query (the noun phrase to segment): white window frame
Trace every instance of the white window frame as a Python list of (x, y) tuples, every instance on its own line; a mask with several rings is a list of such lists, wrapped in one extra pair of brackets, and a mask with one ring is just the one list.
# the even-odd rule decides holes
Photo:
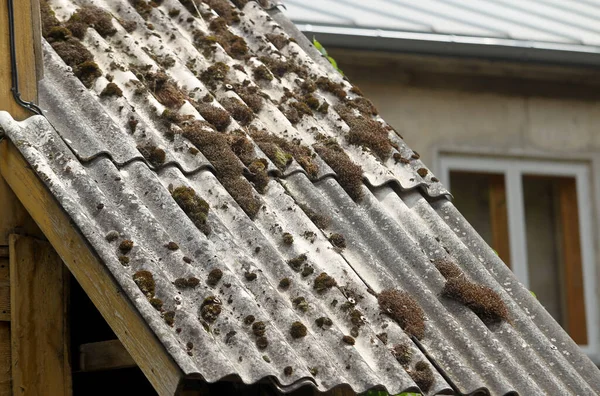
[(522, 182), (522, 175), (564, 176), (575, 178), (579, 216), (580, 244), (582, 260), (582, 266), (588, 345), (580, 345), (582, 350), (596, 361), (600, 360), (598, 325), (598, 311), (597, 313), (595, 255), (593, 237), (593, 219), (590, 165), (580, 162), (562, 162), (531, 159), (487, 157), (446, 154), (440, 154), (439, 159), (441, 180), (451, 193), (450, 172), (455, 171), (501, 174), (505, 177), (508, 223), (511, 267), (517, 278), (522, 282), (525, 287), (529, 288), (529, 278), (527, 256), (527, 244), (524, 217), (524, 200)]

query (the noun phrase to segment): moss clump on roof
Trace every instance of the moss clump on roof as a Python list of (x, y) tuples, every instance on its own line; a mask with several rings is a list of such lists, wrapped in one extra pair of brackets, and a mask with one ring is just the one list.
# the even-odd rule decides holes
[(252, 324), (252, 330), (254, 335), (258, 337), (264, 336), (266, 332), (266, 327), (265, 323), (261, 321), (257, 321)]
[(208, 203), (197, 195), (193, 188), (184, 186), (181, 186), (174, 189), (172, 193), (172, 197), (180, 207), (187, 215), (200, 231), (207, 235), (210, 233), (210, 227), (207, 223), (207, 217), (210, 207)]
[(203, 0), (203, 2), (207, 4), (221, 17), (225, 19), (228, 24), (238, 23), (240, 20), (238, 11), (233, 7), (231, 5), (227, 0)]
[(361, 199), (363, 195), (362, 182), (363, 172), (361, 167), (353, 162), (344, 151), (336, 142), (327, 141), (316, 144), (314, 147), (317, 152), (323, 159), (333, 170), (337, 175), (339, 183), (352, 199), (357, 200)]
[(408, 293), (398, 290), (388, 289), (381, 292), (377, 298), (381, 312), (389, 316), (400, 325), (403, 330), (410, 335), (414, 336), (418, 339), (422, 339), (425, 333), (425, 316), (424, 312), (418, 303)]
[(167, 249), (168, 249), (172, 251), (178, 250), (179, 249), (179, 245), (175, 242), (171, 241), (164, 245)]
[(244, 273), (245, 280), (252, 281), (256, 280), (257, 276), (258, 275), (254, 272), (250, 272), (248, 271)]
[(181, 289), (190, 288), (195, 288), (199, 283), (199, 279), (194, 277), (191, 277), (187, 278), (178, 278), (173, 282), (175, 286)]
[(290, 40), (289, 39), (284, 33), (276, 34), (272, 33), (268, 33), (267, 35), (266, 33), (266, 38), (279, 50), (280, 50), (289, 44)]
[(102, 97), (110, 97), (112, 96), (117, 97), (121, 97), (123, 96), (123, 92), (119, 87), (118, 85), (113, 82), (109, 82), (103, 90), (100, 95)]
[(327, 77), (319, 77), (316, 82), (317, 87), (322, 90), (331, 93), (340, 99), (345, 99), (347, 95), (345, 88), (343, 83), (336, 83), (331, 80)]
[(263, 336), (256, 338), (256, 345), (258, 349), (262, 350), (267, 348), (269, 343), (267, 337)]
[(150, 271), (142, 270), (136, 272), (133, 276), (133, 280), (139, 288), (144, 295), (149, 299), (155, 296), (155, 289), (156, 285), (152, 274)]
[(175, 312), (173, 311), (168, 311), (163, 313), (163, 318), (165, 322), (165, 323), (171, 327), (173, 327), (175, 319)]
[(72, 35), (69, 29), (66, 28), (61, 26), (53, 26), (49, 31), (46, 37), (49, 42), (58, 41), (62, 41), (66, 40)]
[(398, 344), (394, 345), (391, 351), (392, 354), (401, 365), (406, 368), (409, 365), (412, 358), (412, 351), (408, 343)]
[(410, 160), (406, 158), (403, 158), (401, 154), (397, 152), (393, 154), (393, 158), (396, 164), (397, 163), (399, 162), (405, 164), (409, 164), (410, 162)]
[(244, 101), (247, 106), (251, 108), (254, 113), (259, 113), (263, 106), (263, 97), (264, 95), (257, 86), (251, 85), (249, 80), (245, 80), (243, 84), (237, 84), (234, 86), (234, 90), (240, 98)]
[(420, 389), (424, 392), (428, 392), (435, 380), (433, 372), (428, 364), (424, 361), (419, 361), (415, 366), (415, 370), (407, 370), (408, 373)]
[(253, 74), (255, 79), (258, 80), (271, 81), (273, 80), (273, 76), (267, 67), (263, 65), (261, 65), (254, 69)]
[(195, 103), (194, 106), (206, 121), (213, 125), (216, 130), (223, 132), (231, 123), (231, 118), (228, 112), (223, 109), (209, 104), (203, 103)]
[(232, 33), (228, 28), (226, 20), (223, 18), (216, 18), (211, 21), (209, 27), (214, 33), (216, 40), (232, 58), (240, 60), (245, 59), (248, 55), (248, 46), (246, 42), (243, 38)]
[(315, 178), (318, 173), (318, 166), (314, 160), (314, 153), (306, 146), (299, 141), (289, 141), (280, 137), (255, 129), (251, 129), (250, 133), (255, 142), (261, 149), (281, 171), (284, 171), (291, 162), (292, 158), (296, 160), (303, 168), (311, 178)]
[(128, 266), (130, 262), (130, 258), (122, 255), (118, 257), (119, 262), (124, 266)]
[(425, 168), (419, 168), (417, 171), (418, 175), (423, 178), (425, 178), (428, 173), (428, 170)]
[(160, 167), (165, 161), (166, 155), (165, 151), (151, 144), (144, 146), (138, 146), (138, 150), (142, 155), (149, 163), (155, 167)]
[(129, 0), (130, 3), (143, 18), (146, 19), (150, 16), (153, 6), (152, 8), (151, 2), (150, 2), (143, 0)]
[(314, 273), (314, 269), (311, 265), (307, 264), (305, 264), (303, 268), (301, 273), (302, 277), (307, 277), (313, 274)]
[(283, 290), (287, 290), (290, 286), (291, 284), (291, 280), (288, 278), (284, 278), (282, 279), (281, 279), (278, 286)]
[(465, 275), (460, 268), (455, 264), (449, 260), (445, 259), (436, 259), (433, 263), (438, 271), (447, 279), (452, 278), (458, 277), (462, 277)]
[(201, 316), (205, 321), (209, 323), (213, 323), (217, 319), (220, 314), (222, 310), (221, 303), (217, 297), (213, 296), (208, 296), (210, 297), (205, 298), (201, 306), (200, 311)]
[(244, 324), (248, 325), (252, 324), (255, 320), (255, 319), (254, 315), (247, 315), (244, 319)]
[(151, 298), (149, 301), (150, 303), (156, 310), (161, 311), (163, 306), (163, 302), (161, 299), (157, 298)]
[(201, 121), (192, 121), (183, 126), (183, 135), (200, 150), (217, 170), (217, 177), (224, 187), (246, 213), (250, 218), (254, 218), (262, 205), (261, 201), (254, 195), (253, 190), (250, 184), (242, 175), (243, 167), (239, 160), (231, 148), (227, 137), (213, 131), (211, 126)]
[(213, 268), (209, 273), (207, 277), (206, 283), (210, 286), (216, 286), (221, 279), (223, 275), (223, 271), (222, 270), (218, 268)]
[(222, 106), (227, 110), (232, 117), (242, 125), (247, 125), (254, 118), (254, 114), (252, 110), (242, 102), (238, 99), (234, 97), (228, 97), (221, 101)]
[(56, 17), (54, 11), (50, 7), (47, 0), (40, 0), (40, 11), (42, 26), (42, 35), (48, 39), (49, 33), (52, 28), (60, 26), (60, 23)]
[(332, 320), (330, 318), (326, 317), (320, 317), (315, 320), (315, 322), (319, 328), (325, 329), (331, 327), (333, 324)]
[(301, 203), (296, 203), (307, 216), (317, 227), (321, 229), (325, 229), (329, 227), (331, 223), (331, 218), (327, 216), (320, 214), (316, 212), (306, 205)]
[(302, 266), (307, 260), (307, 258), (306, 254), (302, 254), (294, 258), (288, 260), (288, 263), (293, 270), (297, 272), (300, 272)]
[(324, 272), (322, 272), (315, 278), (313, 286), (316, 291), (322, 293), (338, 285), (335, 279)]
[(346, 335), (345, 335), (342, 337), (342, 341), (346, 344), (350, 345), (354, 345), (355, 344), (355, 340), (352, 336)]
[(162, 71), (154, 72), (147, 71), (134, 67), (132, 70), (138, 79), (144, 83), (148, 89), (156, 98), (163, 105), (171, 109), (177, 109), (181, 107), (187, 98), (180, 88), (169, 78), (167, 74)]
[(359, 327), (363, 326), (365, 324), (365, 320), (366, 320), (362, 312), (357, 309), (352, 309), (349, 314), (350, 321), (354, 326)]
[(291, 326), (290, 331), (291, 336), (295, 339), (304, 338), (307, 334), (307, 329), (305, 325), (298, 321), (294, 321)]
[(284, 369), (284, 374), (287, 376), (291, 376), (293, 373), (293, 368), (290, 366), (286, 366)]
[(345, 238), (343, 234), (335, 233), (330, 235), (328, 239), (333, 246), (339, 249), (343, 249), (346, 248), (346, 243)]
[(94, 83), (99, 76), (103, 75), (99, 67), (95, 62), (91, 61), (87, 61), (79, 64), (75, 67), (75, 74), (80, 80), (86, 88), (90, 88)]
[(102, 37), (106, 37), (114, 35), (117, 31), (112, 24), (112, 18), (111, 14), (100, 8), (93, 6), (84, 6), (76, 11), (66, 23), (66, 27), (79, 39), (83, 39), (88, 27), (94, 28)]
[(453, 277), (448, 279), (441, 293), (445, 297), (453, 299), (465, 305), (470, 309), (485, 323), (492, 323), (504, 320), (509, 322), (509, 315), (507, 307), (498, 294), (491, 288), (473, 283), (463, 277)]
[(388, 132), (384, 125), (372, 119), (362, 115), (356, 116), (351, 108), (347, 104), (337, 105), (335, 109), (350, 128), (346, 138), (350, 144), (364, 147), (369, 149), (379, 158), (384, 161), (388, 158), (392, 150), (392, 146), (389, 139)]
[(255, 188), (260, 194), (264, 194), (266, 192), (266, 188), (270, 180), (270, 179), (267, 173), (267, 168), (268, 164), (266, 159), (262, 158), (253, 161), (248, 165), (248, 169), (251, 174), (247, 176), (249, 180), (253, 183)]
[(279, 59), (272, 57), (263, 56), (258, 59), (271, 71), (271, 73), (275, 76), (279, 78), (283, 77), (288, 73), (292, 72), (296, 73), (299, 77), (303, 78), (307, 78), (309, 74), (307, 66), (297, 64), (294, 60), (290, 59), (285, 60)]
[(286, 232), (282, 234), (282, 239), (284, 244), (288, 245), (292, 245), (294, 241), (292, 234)]
[(309, 305), (305, 298), (301, 296), (294, 298), (292, 301), (294, 308), (295, 308), (303, 312), (307, 312), (309, 308)]
[(131, 240), (124, 240), (120, 243), (119, 248), (120, 252), (124, 254), (125, 254), (129, 253), (132, 249), (134, 245), (134, 242)]
[(208, 58), (214, 54), (217, 48), (216, 43), (217, 45), (218, 41), (216, 37), (212, 35), (208, 35), (208, 36), (199, 30), (195, 30), (193, 33), (193, 41), (196, 48), (202, 52), (204, 56)]

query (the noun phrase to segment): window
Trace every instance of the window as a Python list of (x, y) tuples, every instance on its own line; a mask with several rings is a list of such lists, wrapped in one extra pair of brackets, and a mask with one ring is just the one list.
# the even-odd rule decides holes
[(595, 264), (592, 231), (592, 217), (589, 167), (584, 163), (574, 163), (443, 155), (440, 160), (442, 178), (454, 197), (454, 203), (464, 216), (513, 271), (519, 280), (534, 293), (545, 308), (581, 347), (587, 353), (595, 357), (598, 350), (598, 329), (593, 325), (597, 320), (595, 296)]

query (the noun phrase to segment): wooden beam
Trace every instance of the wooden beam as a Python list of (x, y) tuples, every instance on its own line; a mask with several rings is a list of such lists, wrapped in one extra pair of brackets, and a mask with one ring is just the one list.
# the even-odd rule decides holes
[(10, 297), (10, 289), (9, 266), (9, 262), (8, 257), (0, 257), (0, 322), (7, 322), (11, 320)]
[[(14, 0), (14, 15), (16, 50), (17, 64), (19, 76), (19, 87), (22, 100), (37, 102), (37, 87), (36, 58), (34, 47), (34, 40), (33, 27), (35, 23), (32, 17), (32, 0)], [(7, 1), (0, 1), (0, 55), (0, 102), (0, 110), (7, 110), (14, 119), (21, 120), (31, 116), (30, 112), (16, 103), (11, 93), (12, 80), (10, 51)], [(39, 36), (35, 38), (39, 40)]]
[(31, 235), (40, 238), (44, 238), (42, 233), (2, 177), (0, 177), (0, 246), (0, 256), (4, 257), (8, 257), (8, 236), (12, 233), (17, 233)]
[(510, 261), (509, 233), (508, 230), (508, 219), (506, 199), (506, 192), (504, 176), (494, 174), (488, 176), (489, 184), (489, 196), (490, 218), (490, 222), (492, 237), (492, 245), (498, 255), (510, 269), (511, 266)]
[(105, 370), (133, 367), (138, 366), (119, 340), (109, 340), (107, 341), (89, 343), (80, 345), (79, 351), (80, 363), (80, 368), (82, 372), (87, 372)]
[(10, 242), (11, 314), (11, 329), (12, 383), (13, 395), (71, 395), (71, 373), (64, 361), (68, 359), (64, 312), (65, 300), (63, 285), (63, 273), (62, 262), (49, 243), (25, 236), (11, 235)]
[(11, 343), (10, 322), (0, 322), (0, 396), (12, 396), (11, 377)]
[(5, 139), (0, 145), (0, 173), (6, 180), (12, 189), (58, 253), (76, 279), (160, 395), (174, 395), (184, 374), (167, 352), (165, 348), (127, 297), (93, 249), (81, 234), (72, 224), (70, 218), (38, 178), (14, 145)]
[(579, 225), (579, 216), (576, 187), (576, 180), (572, 178), (560, 178), (558, 183), (560, 212), (560, 218), (562, 233), (565, 290), (567, 308), (565, 325), (568, 333), (578, 345), (588, 345), (587, 328), (587, 322), (585, 309), (584, 290)]

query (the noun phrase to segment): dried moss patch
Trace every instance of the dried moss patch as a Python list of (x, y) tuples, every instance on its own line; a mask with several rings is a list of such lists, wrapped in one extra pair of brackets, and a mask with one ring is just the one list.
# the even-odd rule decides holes
[(261, 149), (281, 171), (284, 171), (291, 162), (292, 158), (296, 160), (303, 168), (311, 178), (315, 178), (318, 173), (318, 166), (314, 160), (314, 153), (306, 146), (297, 141), (292, 142), (264, 131), (260, 131), (255, 129), (251, 129), (250, 133), (255, 142)]
[(323, 159), (333, 170), (337, 175), (339, 183), (352, 199), (359, 200), (362, 198), (363, 194), (362, 184), (363, 172), (362, 168), (351, 160), (345, 152), (337, 143), (329, 141), (329, 142), (318, 143), (314, 147), (317, 152)]
[(393, 355), (396, 359), (403, 367), (407, 367), (409, 365), (412, 358), (412, 351), (408, 343), (403, 343), (401, 344), (396, 344), (391, 351)]
[(247, 165), (249, 170), (251, 174), (247, 178), (252, 182), (255, 188), (260, 194), (264, 194), (266, 192), (266, 188), (270, 180), (267, 171), (268, 163), (266, 159), (262, 158), (253, 161)]
[(221, 279), (223, 275), (223, 271), (222, 270), (218, 268), (213, 268), (209, 273), (206, 282), (209, 286), (216, 286)]
[(208, 296), (210, 297), (205, 298), (201, 306), (200, 311), (200, 315), (205, 321), (209, 323), (213, 323), (217, 319), (220, 314), (222, 310), (222, 305), (220, 301), (217, 297), (213, 296)]
[(315, 278), (313, 286), (315, 290), (316, 290), (321, 293), (322, 293), (338, 285), (335, 279), (324, 272), (322, 272)]
[(145, 146), (138, 146), (138, 150), (149, 163), (155, 167), (159, 167), (165, 162), (166, 156), (165, 151), (155, 146), (155, 145), (150, 144)]
[(221, 183), (250, 218), (254, 218), (263, 203), (254, 195), (251, 185), (242, 175), (243, 167), (239, 160), (231, 148), (227, 137), (212, 131), (206, 131), (207, 124), (200, 121), (194, 121), (183, 125), (184, 136), (200, 150), (217, 170), (217, 177)]
[(304, 338), (307, 334), (307, 329), (305, 325), (298, 321), (294, 321), (291, 326), (290, 331), (291, 336), (295, 339)]
[(419, 361), (415, 366), (415, 370), (409, 370), (407, 371), (410, 376), (420, 389), (424, 392), (428, 392), (435, 380), (433, 372), (428, 364), (424, 361)]
[(389, 316), (400, 325), (403, 330), (410, 335), (420, 339), (424, 336), (425, 330), (425, 316), (424, 312), (418, 303), (407, 293), (399, 290), (388, 289), (381, 292), (378, 296), (378, 301), (381, 312)]
[(156, 285), (153, 276), (151, 272), (143, 270), (136, 272), (133, 276), (133, 280), (145, 296), (149, 299), (154, 297), (155, 293), (155, 289)]
[(345, 238), (343, 234), (335, 233), (330, 235), (329, 240), (333, 246), (339, 249), (343, 249), (346, 248), (346, 243)]
[(210, 227), (207, 223), (207, 217), (210, 207), (208, 203), (197, 195), (193, 188), (184, 186), (181, 186), (174, 189), (172, 193), (172, 197), (200, 231), (207, 235), (210, 233)]
[(229, 97), (222, 100), (221, 104), (229, 113), (234, 119), (244, 126), (250, 123), (254, 117), (254, 113), (251, 109), (238, 99), (234, 97)]
[(102, 97), (121, 97), (123, 96), (123, 92), (119, 87), (118, 85), (112, 82), (109, 82), (103, 90), (100, 95)]
[(473, 283), (462, 277), (454, 277), (448, 279), (441, 293), (445, 297), (453, 299), (465, 305), (470, 309), (485, 323), (494, 323), (502, 320), (510, 322), (508, 310), (505, 304), (497, 293), (491, 288)]
[(100, 8), (93, 6), (84, 6), (76, 11), (66, 23), (66, 27), (79, 39), (83, 39), (88, 27), (94, 28), (102, 37), (106, 37), (114, 35), (117, 31), (112, 24), (112, 18), (111, 14)]
[(206, 121), (213, 125), (216, 130), (223, 132), (231, 123), (231, 118), (229, 114), (226, 110), (220, 108), (209, 104), (203, 103), (195, 103), (194, 106)]
[(264, 322), (260, 321), (256, 322), (254, 322), (252, 326), (252, 331), (255, 336), (260, 337), (265, 335), (266, 331), (266, 326)]

